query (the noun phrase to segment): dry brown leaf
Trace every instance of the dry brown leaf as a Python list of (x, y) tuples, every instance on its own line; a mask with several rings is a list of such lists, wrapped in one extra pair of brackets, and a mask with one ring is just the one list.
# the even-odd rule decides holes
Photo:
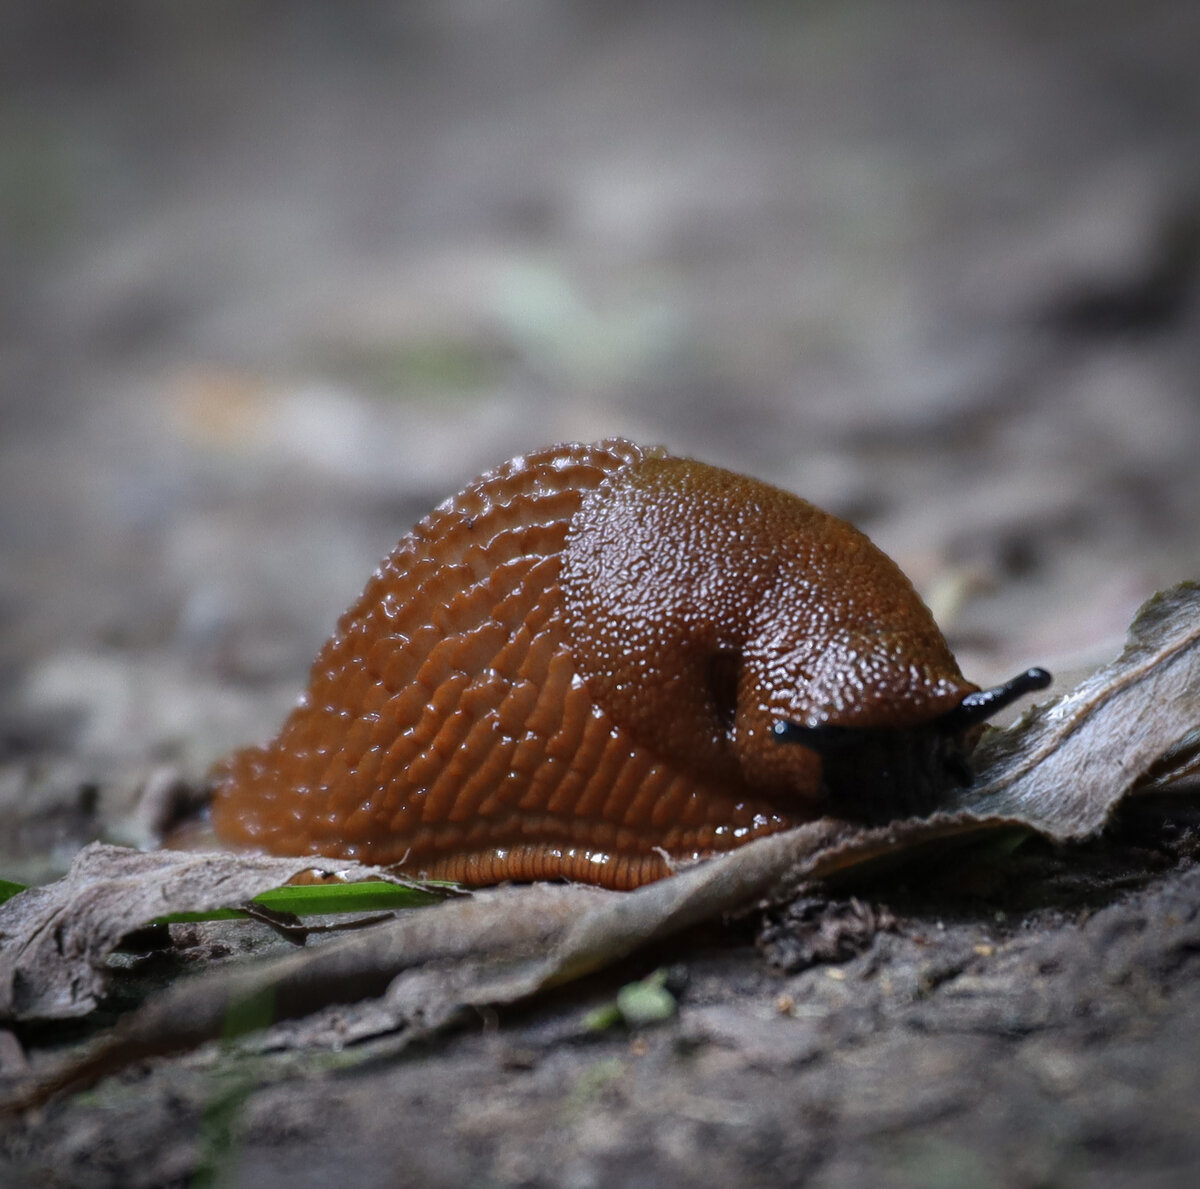
[[(982, 778), (961, 797), (961, 807), (980, 814), (1011, 816), (1061, 841), (1079, 839), (1099, 832), (1123, 797), (1154, 772), (1164, 758), (1175, 755), (1200, 725), (1200, 584), (1184, 583), (1149, 600), (1136, 614), (1122, 656), (1081, 683), (1075, 690), (1029, 714), (1011, 730), (993, 732), (977, 754)], [(1186, 775), (1186, 759), (1181, 757), (1173, 776)]]
[[(315, 866), (312, 859), (164, 851), (146, 852), (96, 843), (79, 852), (66, 877), (47, 886), (31, 888), (0, 905), (0, 1018), (47, 1019), (82, 1016), (94, 1009), (107, 984), (106, 958), (125, 936), (158, 917), (175, 912), (200, 912), (239, 907), (261, 892), (287, 883), (294, 876)], [(405, 883), (379, 870), (352, 863), (337, 864), (336, 870), (347, 882), (376, 877)]]
[[(945, 813), (867, 831), (827, 819), (751, 843), (737, 851), (626, 895), (579, 887), (542, 886), (500, 889), (464, 901), (412, 912), (371, 930), (281, 958), (214, 972), (171, 988), (126, 1018), (84, 1058), (24, 1088), (22, 1104), (94, 1079), (137, 1058), (189, 1046), (223, 1034), (245, 1003), (270, 1003), (272, 1019), (293, 1018), (325, 1005), (386, 993), (381, 1020), (411, 1037), (441, 1026), (474, 1005), (511, 1003), (587, 974), (684, 929), (781, 894), (780, 889), (817, 881), (881, 859), (1017, 827), (1032, 828), (1061, 841), (1097, 832), (1122, 798), (1150, 776), (1161, 782), (1163, 757), (1194, 754), (1187, 742), (1200, 725), (1200, 587), (1188, 583), (1152, 600), (1137, 616), (1123, 656), (1067, 695), (988, 741), (981, 781)], [(101, 911), (82, 927), (103, 929), (108, 939), (121, 933)], [(1187, 771), (1187, 759), (1167, 761), (1169, 772)], [(92, 969), (99, 949), (80, 944)], [(151, 916), (168, 911), (158, 902)], [(174, 903), (174, 911), (198, 905)], [(60, 899), (69, 914), (70, 896)]]
[[(67, 1087), (83, 1085), (135, 1060), (186, 1048), (230, 1033), (232, 1021), (266, 1003), (272, 1020), (291, 1019), (332, 1003), (351, 1002), (388, 992), (386, 1020), (396, 1029), (411, 1025), (410, 1037), (438, 1028), (472, 1005), (511, 1003), (608, 965), (650, 942), (759, 899), (784, 873), (797, 868), (814, 878), (895, 849), (899, 835), (892, 829), (856, 835), (847, 825), (826, 820), (763, 839), (732, 854), (631, 893), (610, 892), (585, 886), (542, 885), (496, 889), (433, 909), (412, 910), (377, 928), (334, 940), (315, 948), (231, 969), (224, 967), (173, 986), (126, 1017), (84, 1057), (26, 1086), (10, 1105), (25, 1106)], [(979, 824), (943, 821), (936, 833), (979, 829)]]

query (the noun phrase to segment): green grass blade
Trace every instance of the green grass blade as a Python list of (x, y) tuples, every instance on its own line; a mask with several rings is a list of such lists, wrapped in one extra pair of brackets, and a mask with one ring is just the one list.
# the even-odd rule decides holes
[[(443, 897), (438, 890), (442, 887), (451, 888), (453, 884), (429, 884), (429, 890), (397, 885), (377, 880), (354, 883), (314, 885), (288, 885), (268, 890), (253, 898), (251, 903), (273, 911), (290, 913), (300, 916), (386, 911), (426, 906), (440, 901)], [(166, 924), (239, 919), (247, 919), (247, 913), (234, 907), (206, 911), (171, 913), (155, 919), (152, 924)], [(0, 879), (0, 904), (26, 889), (26, 885)]]
[[(315, 885), (287, 885), (266, 891), (253, 898), (250, 903), (272, 911), (304, 916), (385, 911), (426, 906), (440, 901), (444, 897), (436, 891), (413, 888), (375, 880), (355, 883)], [(153, 923), (165, 924), (245, 918), (247, 914), (241, 910), (225, 908), (206, 912), (173, 913), (156, 919)]]

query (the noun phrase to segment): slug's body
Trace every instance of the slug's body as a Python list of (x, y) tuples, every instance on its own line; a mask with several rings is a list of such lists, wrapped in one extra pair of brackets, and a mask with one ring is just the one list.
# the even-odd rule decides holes
[(474, 884), (561, 876), (626, 889), (666, 875), (673, 861), (710, 855), (825, 813), (870, 821), (932, 808), (946, 776), (958, 772), (961, 738), (982, 710), (963, 711), (975, 699), (1005, 700), (1014, 694), (982, 695), (963, 678), (938, 629), (903, 574), (857, 530), (784, 491), (707, 465), (613, 440), (590, 446), (563, 446), (520, 457), (487, 474), (424, 519), (383, 563), (313, 664), (310, 688), (270, 746), (240, 751), (221, 767), (212, 812), (222, 839), (279, 853), (352, 858)]

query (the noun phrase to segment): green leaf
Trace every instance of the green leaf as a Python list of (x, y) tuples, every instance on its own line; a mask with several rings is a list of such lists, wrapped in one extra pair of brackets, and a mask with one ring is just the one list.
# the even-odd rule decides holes
[(660, 968), (643, 980), (627, 984), (618, 991), (615, 1001), (596, 1007), (583, 1018), (584, 1028), (595, 1031), (606, 1030), (621, 1022), (632, 1029), (669, 1020), (676, 1012), (676, 999), (666, 987), (667, 971)]
[(665, 985), (667, 974), (666, 969), (659, 969), (642, 981), (625, 985), (618, 991), (616, 1005), (627, 1025), (634, 1028), (664, 1021), (672, 1017), (676, 1009), (676, 1001)]
[(22, 884), (0, 879), (0, 905), (9, 899), (23, 891), (27, 890), (25, 885)]
[(592, 1010), (585, 1015), (582, 1022), (584, 1028), (590, 1031), (603, 1031), (613, 1027), (622, 1021), (621, 1013), (615, 1002), (606, 1003)]

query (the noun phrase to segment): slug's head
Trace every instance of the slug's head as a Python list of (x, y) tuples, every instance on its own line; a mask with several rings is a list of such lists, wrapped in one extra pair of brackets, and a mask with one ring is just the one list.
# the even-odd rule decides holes
[(778, 565), (774, 587), (759, 605), (744, 643), (729, 740), (745, 781), (809, 803), (815, 811), (870, 823), (933, 812), (951, 788), (971, 782), (969, 758), (987, 717), (1051, 679), (1043, 670), (1031, 670), (992, 690), (983, 691), (965, 679), (932, 616), (897, 566), (851, 527), (835, 522)]
[(854, 527), (777, 488), (689, 460), (650, 457), (615, 474), (586, 498), (571, 525), (563, 558), (562, 583), (573, 657), (597, 705), (642, 744), (703, 781), (764, 795), (800, 819), (827, 814), (871, 822), (931, 811), (946, 786), (970, 779), (966, 759), (983, 718), (1049, 678), (1034, 669), (1004, 686), (983, 693), (965, 679), (931, 615), (899, 568)]
[(877, 729), (824, 725), (812, 727), (779, 718), (771, 726), (771, 739), (783, 748), (798, 747), (807, 755), (818, 757), (823, 789), (831, 804), (840, 807), (844, 815), (870, 822), (884, 821), (900, 816), (926, 813), (936, 808), (948, 784), (969, 785), (972, 776), (967, 756), (984, 721), (1025, 694), (1049, 686), (1052, 676), (1044, 669), (1032, 668), (999, 686), (970, 693), (956, 706), (928, 724), (906, 728)]

